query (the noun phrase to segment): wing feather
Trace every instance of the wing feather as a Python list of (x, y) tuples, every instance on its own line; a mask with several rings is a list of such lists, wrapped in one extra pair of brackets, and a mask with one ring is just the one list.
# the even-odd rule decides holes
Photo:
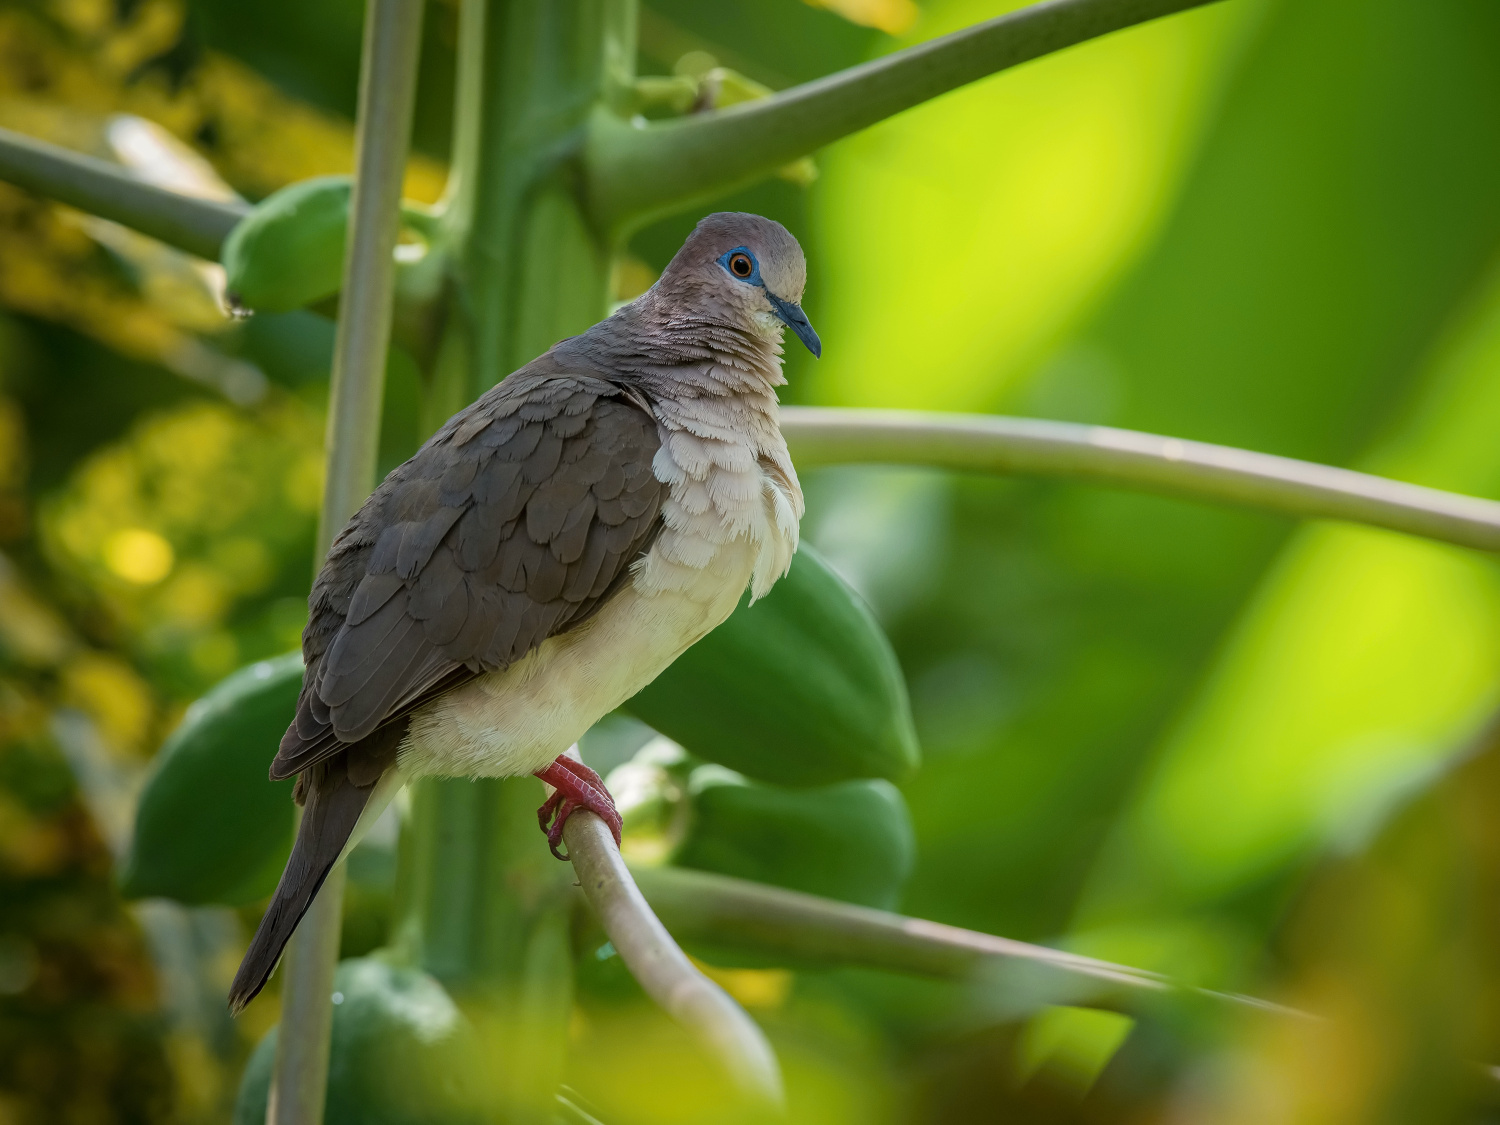
[(596, 377), (564, 372), (550, 354), (507, 379), (447, 424), (411, 459), (388, 477), (338, 536), (310, 597), (311, 618), (304, 634), (304, 685), (296, 717), (285, 735), (271, 773), (282, 778), (313, 766), (473, 676), (510, 666), (548, 638), (587, 620), (624, 578), (659, 529), (664, 488), (651, 471), (659, 444), (656, 423), (637, 395)]

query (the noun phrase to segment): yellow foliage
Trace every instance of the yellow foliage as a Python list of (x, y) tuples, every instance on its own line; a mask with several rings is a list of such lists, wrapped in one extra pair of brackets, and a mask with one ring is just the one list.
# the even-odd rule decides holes
[(114, 532), (105, 542), (103, 552), (106, 564), (111, 571), (127, 581), (139, 585), (152, 585), (166, 577), (172, 568), (175, 556), (170, 544), (158, 534), (142, 528), (127, 528)]
[(152, 727), (154, 701), (150, 686), (127, 662), (114, 654), (96, 651), (82, 651), (62, 668), (62, 702), (88, 713), (111, 750), (133, 752), (143, 749)]
[[(110, 138), (111, 124), (127, 113), (154, 123), (189, 149), (207, 125), (218, 138), (210, 158), (221, 176), (242, 193), (256, 199), (304, 177), (350, 172), (354, 160), (352, 123), (290, 97), (247, 67), (212, 51), (176, 86), (141, 66), (169, 49), (182, 34), (182, 0), (143, 0), (122, 20), (113, 0), (51, 0), (37, 9), (0, 7), (0, 125), (106, 159), (122, 158)], [(214, 268), (111, 223), (87, 217), (0, 183), (0, 306), (67, 325), (124, 354), (160, 364), (181, 375), (217, 387), (235, 401), (255, 401), (263, 389), (263, 378), (194, 339), (224, 332), (233, 326), (218, 304)], [(405, 192), (418, 202), (433, 203), (443, 192), (447, 169), (431, 159), (414, 155), (409, 165)], [(125, 272), (112, 265), (101, 246), (129, 265)]]
[[(210, 53), (186, 84), (185, 95), (195, 99), (206, 119), (212, 119), (220, 138), (216, 163), (228, 181), (252, 195), (261, 196), (294, 181), (320, 175), (349, 173), (353, 167), (353, 130), (349, 122), (288, 97), (249, 68), (220, 54)], [(431, 204), (441, 196), (446, 180), (446, 167), (419, 154), (410, 158), (404, 188), (407, 198)]]
[[(42, 667), (54, 665), (62, 660), (71, 647), (72, 640), (65, 625), (51, 607), (34, 596), (19, 580), (10, 561), (0, 555), (0, 643), (7, 657), (27, 665)], [(10, 733), (0, 726), (0, 741)]]
[(759, 1009), (776, 1009), (783, 1006), (790, 994), (794, 980), (792, 972), (784, 969), (719, 968), (690, 957), (701, 971), (745, 1007)]
[(33, 816), (7, 793), (0, 791), (0, 871), (14, 877), (36, 877), (51, 874), (70, 858), (67, 838), (56, 821)]
[(850, 22), (882, 31), (890, 35), (900, 35), (910, 30), (920, 14), (920, 10), (913, 0), (806, 0), (811, 6), (827, 8)]
[[(105, 601), (113, 617), (155, 647), (187, 646), (193, 663), (205, 671), (229, 671), (236, 652), (218, 631), (239, 599), (261, 593), (276, 575), (278, 558), (310, 533), (322, 476), (308, 471), (321, 461), (322, 427), (320, 414), (299, 400), (279, 395), (253, 413), (200, 402), (145, 420), (122, 442), (99, 451), (78, 470), (69, 486), (43, 511), (41, 531), (48, 555), (66, 573), (72, 574)], [(289, 514), (286, 500), (294, 495), (301, 500)]]

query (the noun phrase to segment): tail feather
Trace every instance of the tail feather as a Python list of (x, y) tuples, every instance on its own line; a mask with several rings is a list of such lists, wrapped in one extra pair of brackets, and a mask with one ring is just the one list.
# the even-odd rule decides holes
[(304, 811), (290, 858), (273, 897), (230, 988), (229, 1007), (236, 1015), (259, 993), (275, 969), (284, 948), (340, 856), (377, 785), (356, 785), (349, 777), (344, 754), (303, 774)]

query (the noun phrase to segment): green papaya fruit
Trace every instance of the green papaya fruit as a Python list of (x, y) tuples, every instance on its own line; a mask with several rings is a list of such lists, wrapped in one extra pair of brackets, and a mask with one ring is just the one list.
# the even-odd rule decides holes
[(188, 904), (240, 905), (264, 897), (274, 888), (291, 845), (295, 817), (290, 781), (271, 783), (266, 772), (294, 712), (303, 672), (299, 652), (242, 668), (195, 702), (162, 748), (139, 801), (131, 846), (120, 881), (127, 897), (163, 896)]
[(689, 816), (686, 831), (674, 852), (672, 862), (680, 866), (719, 873), (881, 909), (894, 909), (914, 861), (914, 836), (904, 799), (896, 788), (884, 780), (856, 780), (816, 788), (792, 789), (756, 784), (720, 767), (709, 766), (696, 769), (688, 781)]
[[(335, 295), (341, 288), (352, 184), (349, 176), (322, 176), (288, 185), (262, 200), (235, 227), (225, 241), (220, 259), (226, 270), (226, 294), (233, 307), (260, 312), (281, 313), (303, 308)], [(404, 225), (420, 230), (430, 226), (430, 220), (416, 207), (402, 206)]]
[(701, 758), (721, 764), (750, 777), (782, 785), (813, 786), (856, 778), (881, 777), (899, 781), (916, 769), (919, 753), (904, 681), (890, 643), (861, 598), (806, 545), (796, 553), (789, 573), (753, 606), (744, 600), (728, 620), (691, 648), (624, 708)]
[[(478, 1125), (498, 1119), (498, 1098), (485, 1080), (496, 1067), (478, 1051), (476, 1035), (451, 998), (434, 978), (416, 969), (395, 967), (373, 957), (345, 960), (336, 972), (327, 1092), (323, 1119), (326, 1125)], [(234, 1110), (233, 1125), (264, 1125), (278, 1031), (275, 1027), (261, 1040), (245, 1069)]]
[(288, 185), (264, 199), (233, 229), (225, 242), (221, 257), (227, 273), (226, 291), (232, 304), (261, 312), (285, 312), (311, 305), (340, 291), (352, 184), (349, 176), (322, 176)]

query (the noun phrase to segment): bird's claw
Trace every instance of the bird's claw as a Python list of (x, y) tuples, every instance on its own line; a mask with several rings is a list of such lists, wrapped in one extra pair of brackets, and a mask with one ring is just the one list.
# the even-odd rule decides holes
[(618, 847), (621, 840), (622, 819), (602, 779), (597, 773), (581, 762), (563, 755), (535, 775), (555, 789), (538, 811), (538, 819), (553, 855), (562, 861), (570, 858), (559, 850), (564, 827), (569, 816), (580, 808), (593, 812), (608, 825)]

